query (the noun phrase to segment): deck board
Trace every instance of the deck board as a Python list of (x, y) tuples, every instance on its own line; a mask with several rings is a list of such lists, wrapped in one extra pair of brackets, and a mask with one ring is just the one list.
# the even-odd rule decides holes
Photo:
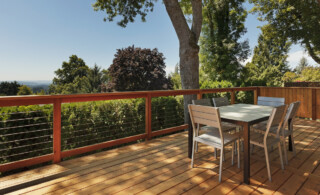
[(268, 180), (264, 155), (261, 148), (256, 148), (252, 156), (250, 185), (243, 184), (242, 177), (242, 168), (238, 169), (235, 161), (235, 165), (231, 166), (231, 155), (230, 148), (226, 149), (225, 159), (223, 167), (222, 182), (218, 182), (219, 159), (214, 158), (212, 148), (199, 144), (199, 151), (196, 155), (195, 168), (190, 168), (190, 160), (187, 156), (187, 133), (180, 133), (137, 144), (89, 155), (17, 174), (0, 178), (1, 187), (17, 185), (33, 179), (39, 179), (54, 175), (65, 174), (53, 179), (15, 191), (9, 194), (129, 194), (161, 194), (165, 195), (188, 194), (293, 194), (318, 194), (320, 190), (320, 122), (298, 119), (294, 125), (295, 131), (294, 135), (297, 152), (296, 156), (288, 151), (289, 163), (285, 170), (281, 170), (277, 146), (270, 153), (270, 157), (272, 176), (272, 183)]

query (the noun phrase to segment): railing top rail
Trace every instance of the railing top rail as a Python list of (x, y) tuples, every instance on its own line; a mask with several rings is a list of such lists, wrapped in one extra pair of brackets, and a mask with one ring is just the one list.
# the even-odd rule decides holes
[(201, 94), (209, 93), (224, 92), (239, 91), (243, 91), (254, 90), (258, 87), (235, 87), (233, 88), (227, 88), (205, 89), (197, 89), (175, 90), (166, 90), (144, 91), (117, 92), (102, 93), (90, 94), (84, 94), (62, 95), (40, 95), (18, 96), (6, 96), (0, 97), (0, 107), (13, 106), (25, 105), (44, 104), (52, 104), (58, 99), (63, 103), (80, 102), (89, 101), (112, 100), (118, 99), (139, 98), (143, 98), (148, 96), (155, 97), (165, 96), (186, 95), (194, 94), (203, 93)]

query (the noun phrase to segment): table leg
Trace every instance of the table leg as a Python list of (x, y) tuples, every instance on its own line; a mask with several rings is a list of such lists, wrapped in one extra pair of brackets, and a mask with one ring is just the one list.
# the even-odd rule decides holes
[(250, 127), (248, 123), (244, 123), (243, 128), (244, 147), (244, 168), (243, 177), (244, 183), (249, 184), (250, 184)]

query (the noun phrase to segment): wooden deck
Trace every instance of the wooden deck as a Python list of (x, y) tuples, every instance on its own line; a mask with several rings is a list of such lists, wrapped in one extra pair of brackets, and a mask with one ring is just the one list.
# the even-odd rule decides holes
[(273, 181), (268, 181), (264, 154), (259, 148), (253, 152), (251, 163), (251, 185), (242, 184), (242, 169), (238, 169), (236, 165), (231, 166), (230, 150), (227, 150), (223, 173), (222, 182), (218, 183), (218, 167), (219, 161), (213, 157), (213, 149), (200, 144), (199, 151), (196, 156), (195, 168), (190, 169), (190, 161), (187, 157), (187, 133), (182, 133), (160, 138), (147, 142), (132, 145), (71, 160), (21, 173), (0, 178), (0, 190), (6, 188), (21, 188), (11, 194), (131, 194), (191, 194), (272, 194), (320, 194), (320, 122), (298, 119), (294, 125), (297, 155), (293, 156), (289, 151), (289, 164), (285, 170), (281, 170), (279, 162), (278, 152), (276, 148), (270, 153), (272, 177)]

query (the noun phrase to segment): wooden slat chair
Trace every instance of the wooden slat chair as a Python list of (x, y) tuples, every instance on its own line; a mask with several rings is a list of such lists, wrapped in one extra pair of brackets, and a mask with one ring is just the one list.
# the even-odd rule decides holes
[(270, 106), (275, 107), (283, 105), (285, 105), (285, 98), (269, 97), (258, 96), (258, 99), (257, 104), (259, 105)]
[[(192, 103), (195, 105), (209, 106), (212, 107), (212, 104), (210, 99), (200, 99), (196, 100), (192, 100)], [(222, 130), (225, 132), (229, 132), (234, 131), (236, 130), (236, 126), (230, 123), (226, 123), (222, 122)], [(214, 127), (207, 126), (204, 126), (200, 127), (200, 130), (209, 131), (217, 131), (218, 129)], [(217, 157), (217, 150), (215, 147), (215, 152), (214, 154), (216, 159)], [(198, 150), (198, 144), (196, 144), (196, 153)]]
[[(214, 107), (217, 107), (226, 106), (230, 105), (229, 101), (227, 97), (218, 97), (216, 98), (212, 98), (213, 103)], [(242, 130), (242, 126), (238, 126), (234, 124), (226, 122), (222, 122), (223, 126), (229, 126), (234, 128), (236, 133), (237, 128), (240, 132)], [(236, 149), (236, 153), (238, 152)]]
[[(270, 182), (271, 180), (271, 175), (269, 159), (268, 148), (278, 143), (280, 159), (281, 164), (281, 168), (284, 169), (282, 152), (281, 145), (281, 141), (280, 134), (285, 114), (287, 109), (287, 105), (282, 105), (284, 106), (275, 107), (272, 111), (266, 126), (266, 129), (264, 129), (263, 133), (261, 133), (257, 131), (251, 131), (250, 134), (250, 144), (260, 147), (264, 148), (266, 160), (268, 175)], [(270, 132), (273, 128), (275, 128), (276, 134), (276, 136), (272, 136), (271, 137)]]
[(215, 98), (212, 98), (213, 103), (214, 107), (218, 107), (230, 105), (229, 101), (227, 97), (219, 97)]
[[(197, 142), (199, 142), (211, 146), (215, 148), (219, 148), (221, 151), (220, 159), (219, 176), (219, 182), (221, 182), (223, 158), (224, 147), (231, 144), (232, 146), (232, 156), (231, 158), (233, 166), (234, 162), (234, 146), (233, 148), (235, 142), (239, 142), (239, 135), (233, 134), (224, 133), (222, 129), (219, 108), (210, 107), (208, 106), (193, 105), (189, 104), (189, 111), (193, 129), (193, 141), (192, 156), (191, 167), (193, 168), (194, 164), (195, 154), (195, 146)], [(217, 129), (217, 131), (209, 131), (200, 135), (198, 133), (200, 125), (204, 125), (213, 127)], [(238, 168), (240, 168), (240, 154), (238, 151)], [(239, 144), (238, 145), (239, 148)]]
[[(298, 101), (290, 104), (287, 110), (282, 127), (282, 129), (280, 133), (280, 138), (281, 138), (284, 149), (284, 155), (286, 162), (287, 165), (288, 163), (287, 151), (286, 146), (286, 138), (289, 136), (291, 136), (292, 143), (293, 149), (293, 154), (296, 155), (296, 151), (294, 143), (293, 128), (293, 123), (296, 116), (298, 110), (300, 106), (300, 101)], [(256, 126), (255, 125), (254, 129), (258, 131), (262, 131), (267, 128), (265, 124), (260, 124)], [(277, 135), (277, 129), (276, 127), (272, 127), (269, 132), (269, 134), (276, 137)], [(289, 123), (290, 119), (291, 121), (290, 126)]]

